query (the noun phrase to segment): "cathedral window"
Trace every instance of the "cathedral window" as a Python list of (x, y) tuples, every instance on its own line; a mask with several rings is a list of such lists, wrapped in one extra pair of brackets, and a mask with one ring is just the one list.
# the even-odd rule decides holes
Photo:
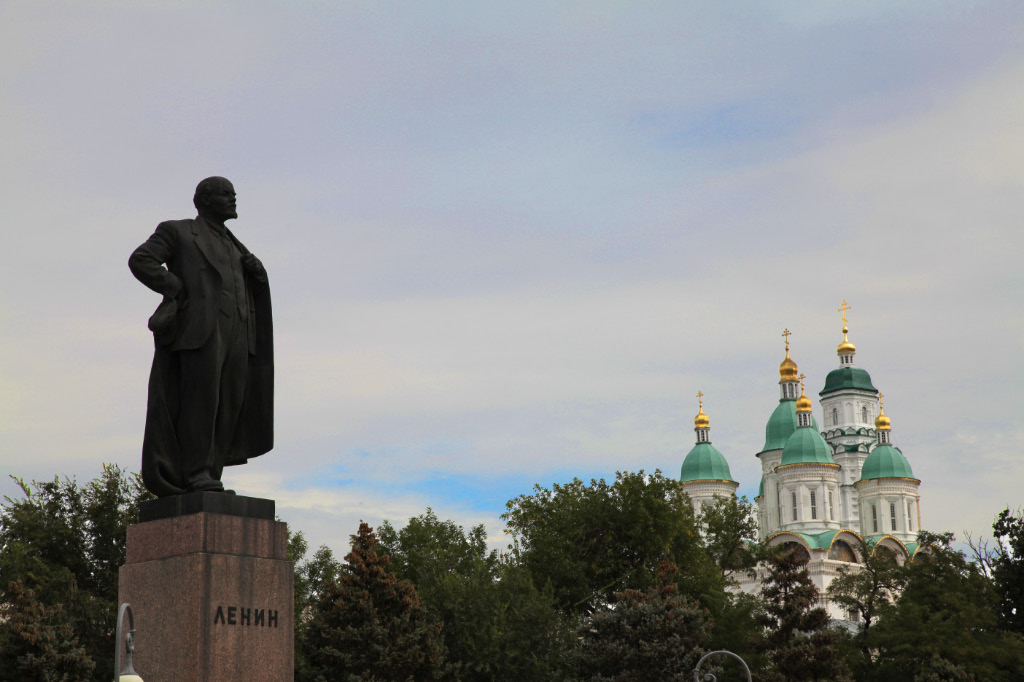
[(871, 509), (872, 511), (872, 532), (877, 533), (878, 531), (878, 524), (877, 509), (876, 505), (872, 505)]
[(891, 529), (891, 530), (896, 532), (897, 528), (896, 509), (895, 504), (890, 504)]
[(797, 521), (798, 512), (797, 511), (797, 497), (795, 492), (791, 493), (792, 507), (792, 520)]
[(865, 423), (869, 422), (868, 421), (868, 409), (866, 406), (862, 407), (862, 421)]
[(832, 412), (832, 423), (834, 426), (838, 425), (839, 421), (838, 414), (838, 409), (833, 407)]
[(835, 519), (833, 502), (833, 494), (830, 490), (828, 493), (829, 517), (830, 521)]
[(913, 531), (913, 523), (912, 508), (911, 503), (907, 502), (907, 512), (908, 530)]
[(815, 491), (811, 490), (810, 493), (811, 517), (812, 521), (817, 519), (816, 494)]

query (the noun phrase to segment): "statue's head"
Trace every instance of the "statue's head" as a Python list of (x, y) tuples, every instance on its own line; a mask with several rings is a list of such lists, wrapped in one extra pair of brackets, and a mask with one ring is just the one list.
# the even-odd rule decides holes
[(237, 218), (235, 191), (231, 182), (224, 177), (214, 176), (202, 180), (196, 187), (193, 202), (200, 216), (214, 220), (221, 223), (229, 219)]

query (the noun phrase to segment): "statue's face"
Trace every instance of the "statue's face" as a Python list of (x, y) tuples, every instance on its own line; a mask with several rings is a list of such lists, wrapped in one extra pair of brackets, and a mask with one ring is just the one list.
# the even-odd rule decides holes
[(221, 222), (237, 218), (235, 191), (231, 183), (224, 178), (214, 184), (201, 199), (205, 209), (204, 213), (208, 216)]

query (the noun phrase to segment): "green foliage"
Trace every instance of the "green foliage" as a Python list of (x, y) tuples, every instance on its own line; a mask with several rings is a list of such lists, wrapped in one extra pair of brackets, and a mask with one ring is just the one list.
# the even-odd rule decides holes
[[(736, 585), (736, 574), (753, 570), (757, 563), (766, 559), (767, 554), (758, 539), (757, 508), (744, 497), (728, 496), (715, 498), (712, 503), (702, 505), (697, 516), (697, 521), (704, 548), (711, 561), (718, 567), (725, 585)], [(755, 595), (723, 591), (709, 593), (703, 601), (710, 610), (714, 624), (709, 647), (718, 650), (723, 649), (740, 655), (752, 668), (764, 665), (764, 658), (754, 647), (754, 641), (761, 629), (759, 622), (762, 612), (760, 601)], [(724, 665), (732, 665), (726, 659)]]
[(664, 561), (659, 568), (658, 585), (644, 592), (631, 589), (616, 593), (614, 608), (601, 608), (584, 621), (578, 632), (582, 643), (577, 656), (580, 679), (587, 682), (629, 682), (646, 679), (683, 682), (689, 679), (710, 638), (710, 616), (705, 608), (680, 596), (675, 583), (676, 567)]
[(997, 610), (1000, 622), (1003, 628), (1024, 636), (1024, 514), (1020, 509), (1014, 513), (1008, 508), (1001, 511), (993, 525), (993, 533), (999, 548), (992, 561), (992, 573), (999, 599)]
[(441, 521), (429, 508), (426, 513), (413, 518), (399, 532), (386, 522), (379, 528), (380, 551), (390, 556), (390, 566), (398, 576), (413, 583), (431, 618), (445, 623), (442, 632), (450, 661), (457, 661), (459, 676), (463, 681), (538, 680), (558, 679), (566, 653), (571, 644), (571, 629), (554, 608), (550, 596), (536, 589), (529, 575), (522, 569), (500, 561), (496, 551), (487, 551), (485, 528), (481, 525), (467, 531), (451, 521)]
[(385, 521), (378, 530), (380, 549), (391, 557), (391, 567), (396, 574), (413, 582), (423, 597), (419, 586), (426, 588), (439, 585), (445, 574), (469, 575), (480, 574), (489, 579), (493, 579), (497, 573), (499, 562), (496, 550), (487, 551), (486, 531), (483, 525), (474, 526), (468, 533), (460, 526), (449, 520), (441, 521), (429, 507), (425, 514), (411, 518), (406, 526), (397, 532), (390, 523)]
[(509, 502), (504, 518), (513, 536), (512, 558), (528, 571), (538, 585), (549, 585), (559, 608), (568, 615), (586, 614), (614, 601), (614, 593), (631, 589), (643, 592), (657, 585), (657, 568), (663, 560), (685, 568), (676, 578), (681, 594), (705, 603), (720, 598), (725, 580), (704, 547), (691, 503), (679, 482), (662, 476), (660, 471), (648, 476), (642, 471), (635, 473), (619, 472), (611, 485), (604, 480), (592, 480), (588, 486), (578, 479), (564, 485), (554, 484), (550, 490), (537, 485), (532, 495), (523, 495)]
[(714, 562), (721, 570), (724, 575), (752, 569), (760, 559), (764, 558), (758, 539), (757, 508), (744, 497), (740, 498), (731, 495), (724, 497), (716, 497), (713, 503), (702, 506), (697, 521), (703, 537), (706, 550)]
[(389, 557), (377, 551), (377, 538), (368, 525), (361, 523), (357, 535), (352, 536), (352, 547), (337, 581), (325, 586), (324, 592), (314, 605), (308, 632), (308, 653), (311, 679), (321, 682), (370, 682), (378, 680), (401, 680), (407, 682), (454, 679), (451, 667), (445, 662), (445, 649), (441, 635), (442, 623), (431, 621), (410, 582), (400, 580), (388, 569)]
[(762, 680), (809, 681), (840, 681), (849, 679), (845, 663), (839, 652), (840, 633), (830, 628), (830, 622), (826, 611), (818, 605), (818, 591), (812, 582), (807, 570), (807, 558), (797, 552), (781, 550), (773, 554), (768, 563), (768, 572), (761, 590), (764, 607), (761, 623), (765, 629), (761, 638), (760, 647), (771, 663), (768, 669), (758, 677)]
[[(102, 475), (81, 489), (74, 480), (66, 478), (28, 484), (17, 478), (23, 497), (16, 499), (5, 497), (0, 512), (0, 573), (6, 582), (17, 582), (31, 593), (45, 613), (59, 606), (60, 617), (84, 649), (89, 659), (96, 661), (108, 660), (113, 649), (116, 621), (118, 568), (125, 563), (126, 527), (137, 520), (139, 502), (150, 497), (137, 475), (128, 475), (116, 466), (104, 465)], [(15, 603), (17, 596), (9, 585), (0, 589), (0, 602)], [(103, 667), (93, 671), (92, 680), (106, 681), (108, 671)]]
[(48, 606), (39, 602), (32, 590), (28, 590), (18, 581), (14, 581), (6, 588), (6, 601), (0, 605), (0, 621), (4, 624), (0, 631), (0, 682), (88, 682), (96, 666), (79, 642), (62, 607), (58, 605)]
[(341, 563), (335, 559), (331, 550), (325, 546), (321, 546), (309, 560), (305, 558), (308, 548), (308, 544), (302, 532), (293, 533), (288, 531), (287, 558), (295, 563), (294, 584), (294, 596), (296, 620), (295, 625), (295, 647), (294, 656), (295, 678), (296, 682), (311, 682), (315, 674), (309, 662), (309, 639), (310, 621), (314, 614), (314, 606), (325, 594), (329, 586), (336, 582), (341, 572)]
[(914, 682), (973, 682), (974, 678), (966, 672), (963, 667), (937, 655), (933, 655), (929, 660), (925, 661), (920, 669), (913, 678)]
[[(757, 645), (759, 637), (763, 631), (762, 621), (764, 616), (763, 603), (759, 596), (740, 592), (727, 592), (716, 609), (711, 612), (713, 627), (707, 648), (713, 650), (727, 650), (740, 656), (747, 664), (751, 670), (763, 668), (768, 664), (767, 658)], [(714, 659), (728, 668), (732, 663), (726, 658)], [(719, 679), (728, 679), (721, 675)]]
[(862, 542), (858, 549), (859, 555), (864, 558), (863, 563), (843, 566), (838, 577), (833, 580), (828, 590), (830, 599), (848, 612), (855, 611), (859, 616), (859, 629), (853, 636), (853, 643), (860, 655), (849, 658), (851, 666), (858, 676), (870, 678), (874, 669), (876, 656), (883, 643), (878, 641), (875, 625), (883, 615), (891, 614), (894, 602), (901, 592), (906, 580), (906, 572), (892, 552), (880, 547), (871, 547)]
[(1024, 643), (1018, 635), (1000, 630), (996, 611), (998, 599), (994, 586), (977, 564), (967, 561), (962, 553), (951, 547), (952, 535), (921, 532), (917, 540), (924, 547), (907, 566), (904, 587), (892, 610), (881, 618), (875, 630), (878, 653), (875, 669), (876, 679), (914, 679), (920, 676), (939, 674), (942, 665), (934, 662), (937, 658), (956, 663), (970, 679), (998, 682), (1020, 679), (1019, 673), (1024, 670)]

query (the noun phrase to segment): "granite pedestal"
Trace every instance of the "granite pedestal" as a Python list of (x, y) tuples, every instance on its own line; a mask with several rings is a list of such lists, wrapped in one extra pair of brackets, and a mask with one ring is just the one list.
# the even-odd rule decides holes
[(286, 524), (274, 520), (274, 501), (217, 493), (193, 493), (144, 503), (139, 517), (145, 520), (128, 528), (126, 565), (120, 568), (119, 601), (132, 604), (136, 628), (135, 667), (146, 682), (289, 682), (293, 679), (294, 629), (293, 563), (286, 559)]

